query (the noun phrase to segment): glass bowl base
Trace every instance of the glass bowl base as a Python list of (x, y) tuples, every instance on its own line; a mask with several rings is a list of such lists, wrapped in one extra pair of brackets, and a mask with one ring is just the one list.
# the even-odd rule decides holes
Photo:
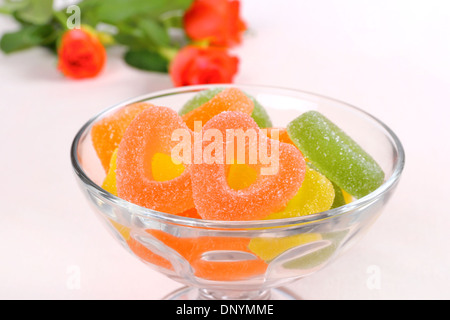
[(189, 287), (185, 286), (167, 295), (163, 300), (270, 300), (302, 300), (300, 297), (291, 291), (285, 288), (276, 288), (263, 291), (219, 291), (215, 290), (201, 289), (194, 287)]

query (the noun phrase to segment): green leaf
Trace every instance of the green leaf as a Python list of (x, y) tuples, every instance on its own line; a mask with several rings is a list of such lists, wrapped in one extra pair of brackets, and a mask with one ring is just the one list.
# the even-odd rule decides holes
[(24, 27), (20, 30), (16, 32), (4, 34), (0, 42), (0, 47), (2, 51), (8, 54), (14, 52), (22, 50), (41, 45), (47, 45), (56, 40), (57, 34), (53, 27), (49, 25), (44, 25), (38, 26), (30, 25)]
[(53, 16), (53, 0), (28, 0), (26, 6), (16, 11), (17, 17), (22, 20), (29, 23), (38, 25), (42, 25), (46, 24), (50, 22)]
[(151, 71), (166, 73), (168, 72), (168, 66), (169, 62), (159, 54), (157, 52), (147, 51), (128, 51), (125, 56), (125, 61), (131, 66), (140, 69), (140, 70)]
[(146, 35), (151, 42), (157, 47), (167, 46), (170, 45), (170, 38), (166, 30), (163, 25), (154, 20), (149, 20), (139, 20), (138, 26)]
[(110, 0), (106, 1), (98, 1), (92, 4), (92, 10), (95, 10), (99, 21), (114, 24), (128, 19), (138, 15), (144, 15), (149, 18), (158, 19), (163, 13), (174, 10), (186, 10), (191, 4), (193, 0), (173, 0), (169, 1), (165, 0)]
[(30, 0), (23, 0), (19, 1), (5, 0), (5, 2), (0, 8), (0, 13), (7, 14), (12, 14), (16, 11), (24, 8), (29, 5)]

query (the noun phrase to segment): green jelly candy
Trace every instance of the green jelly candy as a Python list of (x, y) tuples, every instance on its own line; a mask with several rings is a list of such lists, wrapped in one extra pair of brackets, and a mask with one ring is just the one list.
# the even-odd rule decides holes
[(344, 196), (342, 192), (342, 189), (333, 182), (332, 183), (335, 192), (335, 196), (334, 201), (330, 209), (332, 209), (340, 207), (346, 204), (346, 202)]
[[(219, 93), (225, 89), (223, 88), (214, 88), (202, 91), (197, 94), (184, 105), (178, 113), (182, 116), (199, 107), (204, 104), (210, 100)], [(249, 95), (247, 95), (254, 103), (254, 109), (252, 117), (260, 128), (269, 128), (273, 126), (270, 117), (265, 109), (256, 99)]]
[(314, 165), (318, 170), (344, 190), (357, 198), (363, 197), (378, 188), (384, 181), (385, 176), (383, 171), (373, 158), (368, 154), (351, 138), (336, 125), (320, 113), (316, 111), (310, 111), (303, 114), (288, 124), (287, 131), (291, 139), (295, 144)]

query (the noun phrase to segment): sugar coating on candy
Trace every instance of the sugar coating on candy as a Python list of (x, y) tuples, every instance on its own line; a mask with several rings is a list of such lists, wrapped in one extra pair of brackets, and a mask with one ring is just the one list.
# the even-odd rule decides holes
[[(305, 173), (305, 162), (299, 150), (292, 145), (273, 141), (279, 145), (278, 162), (278, 169), (275, 174), (261, 174), (262, 169), (270, 166), (259, 161), (254, 164), (246, 163), (258, 172), (258, 179), (248, 187), (242, 190), (235, 190), (230, 187), (227, 181), (227, 165), (223, 163), (210, 163), (192, 164), (191, 174), (194, 202), (199, 214), (203, 219), (218, 220), (258, 220), (284, 207), (287, 203), (298, 191), (303, 181)], [(238, 112), (223, 112), (212, 119), (204, 126), (203, 132), (213, 129), (217, 130), (225, 138), (231, 131), (240, 129), (244, 132), (256, 132), (258, 142), (246, 138), (245, 154), (247, 160), (250, 155), (250, 150), (261, 152), (259, 148), (262, 140), (266, 142), (265, 146), (270, 147), (271, 143), (255, 122), (249, 115)], [(222, 151), (225, 156), (227, 152), (226, 141), (229, 139), (223, 138)], [(201, 147), (205, 151), (210, 142), (202, 141)], [(194, 149), (198, 148), (194, 144)]]
[(175, 111), (165, 107), (150, 107), (139, 114), (130, 124), (123, 137), (118, 150), (116, 175), (118, 195), (123, 199), (146, 208), (172, 214), (180, 214), (194, 207), (190, 175), (190, 164), (184, 164), (185, 169), (182, 174), (172, 180), (160, 181), (155, 180), (152, 170), (152, 162), (154, 155), (158, 153), (171, 154), (172, 148), (178, 143), (172, 140), (172, 135), (175, 130), (182, 129), (186, 132), (191, 133), (185, 124)]
[(196, 109), (209, 101), (216, 96), (216, 95), (224, 90), (224, 88), (216, 87), (217, 88), (212, 88), (207, 90), (203, 90), (194, 95), (195, 96), (188, 101), (187, 101), (180, 110), (179, 113), (182, 116)]
[(368, 154), (350, 137), (337, 126), (319, 112), (315, 111), (310, 111), (303, 114), (294, 120), (288, 125), (287, 130), (291, 139), (304, 154), (318, 169), (324, 175), (350, 194), (358, 198), (363, 197), (378, 188), (384, 181), (384, 172), (372, 157)]
[(94, 124), (91, 131), (93, 146), (106, 172), (108, 172), (111, 157), (114, 151), (118, 146), (127, 128), (133, 119), (142, 111), (152, 106), (150, 103), (137, 103), (123, 107), (112, 114), (102, 119)]
[(258, 100), (251, 96), (249, 96), (252, 101), (253, 101), (254, 105), (254, 109), (252, 114), (252, 118), (253, 118), (260, 128), (268, 128), (273, 126), (272, 120), (271, 119), (265, 108), (260, 104)]
[(278, 212), (269, 215), (266, 219), (279, 219), (296, 217), (309, 215), (326, 211), (330, 209), (335, 199), (335, 191), (331, 182), (322, 174), (310, 168), (306, 168), (305, 178), (302, 185), (295, 196), (292, 198), (284, 209)]
[(266, 132), (265, 130), (267, 137), (268, 137), (272, 139), (276, 139), (280, 141), (280, 142), (287, 143), (294, 145), (295, 145), (293, 141), (290, 138), (287, 132), (287, 130), (286, 128), (278, 127), (272, 127), (270, 128), (266, 128)]
[(322, 236), (317, 233), (306, 233), (283, 237), (264, 237), (254, 238), (250, 241), (249, 245), (249, 249), (259, 257), (265, 261), (268, 262), (272, 260), (288, 250), (296, 247), (317, 241), (322, 240)]
[[(196, 109), (209, 101), (221, 92), (225, 90), (224, 88), (217, 87), (206, 90), (201, 91), (194, 96), (193, 98), (186, 102), (179, 112), (182, 116)], [(253, 111), (251, 115), (260, 128), (267, 128), (272, 127), (272, 122), (266, 110), (255, 98), (248, 94), (244, 92), (252, 101), (254, 105)]]
[(186, 114), (182, 116), (183, 119), (189, 128), (194, 131), (195, 126), (194, 122), (199, 121), (203, 126), (211, 119), (222, 112), (229, 111), (233, 111), (242, 112), (251, 115), (254, 108), (254, 104), (242, 91), (236, 88), (231, 88), (223, 90), (206, 103)]
[[(248, 246), (251, 238), (237, 237), (211, 237), (207, 236), (188, 238), (180, 238), (160, 230), (147, 230), (147, 232), (183, 257), (191, 266), (196, 277), (217, 281), (236, 281), (263, 274), (266, 272), (268, 265), (261, 259), (253, 255)], [(216, 254), (222, 252), (239, 252), (247, 255), (248, 259), (245, 259), (233, 261), (228, 259), (221, 260), (211, 259), (204, 259), (209, 252)]]

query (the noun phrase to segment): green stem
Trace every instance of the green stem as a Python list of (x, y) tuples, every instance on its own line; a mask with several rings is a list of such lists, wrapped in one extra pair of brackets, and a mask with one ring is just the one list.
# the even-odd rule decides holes
[(177, 54), (179, 50), (173, 47), (162, 47), (158, 48), (158, 53), (163, 57), (169, 61), (169, 62), (173, 60)]
[(67, 30), (67, 18), (66, 14), (60, 11), (54, 11), (53, 14), (54, 18), (55, 16), (56, 21), (60, 23), (64, 30)]

